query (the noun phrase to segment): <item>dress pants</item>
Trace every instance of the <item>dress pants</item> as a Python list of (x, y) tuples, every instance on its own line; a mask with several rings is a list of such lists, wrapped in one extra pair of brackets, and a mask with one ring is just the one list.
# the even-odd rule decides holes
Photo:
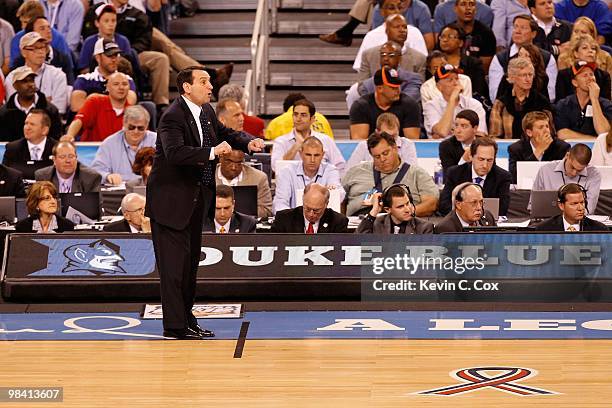
[(370, 0), (356, 0), (350, 11), (348, 15), (364, 23), (367, 23), (368, 27), (370, 26), (373, 18), (373, 6)]
[(193, 212), (185, 229), (177, 230), (151, 220), (152, 236), (158, 271), (160, 275), (164, 330), (177, 330), (184, 329), (197, 322), (191, 311), (195, 300), (197, 271), (201, 253), (202, 226), (204, 214), (207, 214), (214, 199), (214, 194), (210, 188), (201, 187), (200, 192), (194, 201)]
[(202, 66), (199, 62), (187, 55), (184, 50), (177, 45), (162, 32), (158, 28), (153, 28), (151, 48), (164, 54), (168, 57), (170, 66), (177, 71), (181, 71), (181, 70), (191, 66)]
[(169, 105), (169, 87), (170, 65), (168, 56), (160, 52), (154, 51), (142, 51), (138, 56), (142, 71), (146, 73), (149, 77), (152, 89), (152, 99), (156, 105)]

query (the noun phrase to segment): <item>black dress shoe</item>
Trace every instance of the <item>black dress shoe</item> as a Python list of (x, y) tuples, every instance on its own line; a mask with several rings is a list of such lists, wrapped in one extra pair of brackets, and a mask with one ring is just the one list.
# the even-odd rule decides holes
[(343, 45), (341, 46), (349, 47), (352, 43), (352, 37), (342, 37), (338, 36), (336, 32), (332, 32), (334, 33), (320, 35), (319, 38), (321, 41), (326, 42), (332, 44)]
[(173, 338), (181, 340), (202, 340), (203, 338), (202, 336), (190, 328), (185, 328), (187, 329), (165, 330), (163, 332), (163, 336), (166, 337)]
[(214, 337), (215, 335), (213, 331), (201, 328), (197, 323), (194, 325), (192, 325), (188, 328), (191, 330), (202, 337)]

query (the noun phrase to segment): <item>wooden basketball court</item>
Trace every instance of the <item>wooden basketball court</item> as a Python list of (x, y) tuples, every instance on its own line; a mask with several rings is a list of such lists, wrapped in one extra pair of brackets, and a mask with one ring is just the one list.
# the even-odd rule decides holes
[[(310, 339), (246, 340), (241, 358), (234, 358), (237, 340), (172, 341), (125, 340), (119, 341), (0, 341), (0, 353), (3, 357), (2, 387), (63, 387), (63, 402), (38, 404), (32, 402), (0, 403), (0, 406), (125, 407), (189, 407), (194, 406), (247, 407), (383, 407), (415, 406), (500, 407), (528, 406), (551, 407), (610, 407), (612, 402), (612, 340), (582, 339), (540, 340), (501, 340), (339, 339)], [(419, 392), (460, 384), (458, 380), (449, 376), (450, 372), (469, 367), (515, 367), (536, 370), (532, 377), (513, 383), (551, 392), (547, 395), (522, 396), (492, 387), (484, 387), (452, 396), (418, 395)], [(488, 377), (496, 374), (483, 372)]]

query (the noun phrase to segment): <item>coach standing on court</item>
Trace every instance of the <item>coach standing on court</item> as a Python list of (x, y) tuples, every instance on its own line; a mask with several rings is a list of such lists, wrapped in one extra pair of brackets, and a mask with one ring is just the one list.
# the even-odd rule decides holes
[(214, 210), (215, 190), (214, 170), (218, 156), (231, 152), (232, 147), (245, 151), (262, 151), (264, 142), (260, 139), (252, 139), (245, 133), (233, 131), (220, 123), (209, 103), (213, 88), (209, 76), (202, 67), (188, 67), (177, 74), (177, 85), (180, 95), (168, 108), (162, 117), (158, 129), (155, 159), (147, 184), (146, 214), (151, 220), (152, 236), (157, 267), (160, 275), (164, 336), (187, 340), (196, 340), (214, 336), (212, 331), (201, 329), (191, 311), (195, 297), (197, 267), (200, 259), (203, 216)]

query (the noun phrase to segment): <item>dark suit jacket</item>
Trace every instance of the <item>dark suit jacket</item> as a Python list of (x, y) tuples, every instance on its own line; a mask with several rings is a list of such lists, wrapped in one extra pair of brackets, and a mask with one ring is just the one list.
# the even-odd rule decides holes
[[(101, 175), (94, 170), (78, 162), (72, 184), (70, 193), (77, 193), (100, 192)], [(59, 191), (60, 189), (57, 175), (54, 165), (35, 171), (35, 181), (51, 181)]]
[[(305, 227), (303, 211), (303, 207), (300, 206), (295, 208), (283, 210), (276, 213), (274, 221), (271, 227), (271, 232), (280, 233), (304, 233)], [(319, 222), (319, 227), (317, 233), (347, 233), (348, 218), (345, 216), (327, 207)]]
[[(194, 200), (202, 191), (205, 195), (204, 214), (212, 218), (214, 195), (212, 188), (203, 186), (201, 179), (201, 169), (205, 166), (212, 167), (213, 174), (217, 162), (209, 160), (210, 152), (213, 147), (201, 147), (199, 134), (194, 117), (182, 97), (177, 97), (164, 113), (158, 132), (154, 162), (147, 184), (146, 215), (159, 224), (179, 230), (185, 229), (190, 220), (194, 205)], [(251, 139), (246, 133), (234, 131), (220, 123), (210, 103), (202, 107), (205, 116), (210, 123), (210, 131), (216, 145), (226, 140), (233, 148), (248, 151), (247, 146)]]
[(129, 224), (126, 219), (122, 219), (108, 224), (103, 227), (103, 231), (108, 232), (131, 232), (131, 230)]
[[(16, 93), (14, 93), (8, 100), (6, 104), (0, 107), (0, 137), (0, 141), (4, 141), (8, 142), (17, 140), (24, 137), (23, 128), (26, 116), (26, 113), (16, 107), (15, 103)], [(42, 92), (37, 91), (38, 99), (35, 108), (44, 110), (49, 114), (51, 121), (51, 125), (48, 136), (58, 140), (62, 133), (62, 124), (60, 115), (57, 108), (52, 104), (47, 102), (46, 96)]]
[[(536, 161), (531, 144), (528, 138), (524, 137), (508, 147), (509, 159), (509, 169), (512, 176), (513, 183), (517, 184), (517, 161)], [(545, 151), (542, 157), (542, 161), (550, 161), (563, 159), (565, 155), (570, 148), (570, 144), (557, 138), (554, 138), (552, 143)]]
[[(37, 217), (29, 216), (22, 220), (18, 221), (14, 229), (18, 232), (33, 232), (33, 222)], [(74, 229), (74, 224), (67, 219), (61, 216), (56, 215), (57, 222), (58, 228), (53, 231), (58, 232), (73, 231)]]
[[(484, 181), (483, 190), (483, 198), (500, 198), (500, 206), (499, 215), (505, 216), (508, 210), (510, 198), (509, 187), (511, 183), (511, 176), (509, 172), (496, 165), (494, 165)], [(464, 182), (472, 182), (472, 163), (465, 163), (464, 164), (452, 167), (448, 169), (445, 185), (440, 197), (440, 204), (439, 209), (442, 214), (446, 214), (451, 211), (452, 203), (452, 190), (458, 185)]]
[[(546, 231), (565, 232), (561, 213), (544, 221), (537, 225), (536, 226), (536, 230), (541, 231)], [(585, 217), (581, 223), (581, 231), (609, 231), (608, 227), (602, 223), (592, 219)]]
[(439, 144), (439, 156), (443, 170), (444, 174), (444, 179), (446, 182), (446, 174), (449, 168), (458, 164), (465, 151), (461, 143), (457, 140), (455, 136), (450, 136), (452, 137), (446, 139)]
[(7, 196), (14, 196), (18, 198), (25, 197), (25, 192), (23, 180), (21, 172), (18, 171), (3, 165), (0, 165), (0, 196), (4, 197)]
[[(31, 160), (30, 153), (27, 142), (25, 138), (20, 139), (6, 144), (5, 151), (2, 164), (11, 167), (15, 165), (25, 166), (27, 162)], [(53, 163), (50, 157), (52, 154), (52, 150), (57, 141), (54, 139), (47, 137), (44, 149), (41, 156), (40, 164), (52, 165)], [(27, 179), (34, 179), (34, 168), (30, 169), (27, 169), (27, 172), (23, 172), (23, 177)]]
[[(455, 211), (451, 211), (444, 219), (442, 219), (439, 223), (435, 225), (434, 232), (435, 233), (459, 232), (463, 232), (463, 227)], [(493, 216), (489, 211), (485, 211), (486, 226), (496, 226), (496, 221)]]
[[(386, 213), (385, 215), (379, 216), (372, 222), (370, 218), (366, 216), (361, 222), (357, 228), (356, 233), (391, 234), (391, 217)], [(430, 222), (415, 216), (412, 220), (414, 222), (408, 222), (405, 230), (405, 234), (432, 234), (435, 226)]]
[[(254, 217), (235, 211), (230, 221), (230, 225), (228, 233), (255, 233), (257, 221)], [(209, 233), (213, 233), (215, 230), (214, 222), (208, 219), (204, 221), (203, 231)]]

